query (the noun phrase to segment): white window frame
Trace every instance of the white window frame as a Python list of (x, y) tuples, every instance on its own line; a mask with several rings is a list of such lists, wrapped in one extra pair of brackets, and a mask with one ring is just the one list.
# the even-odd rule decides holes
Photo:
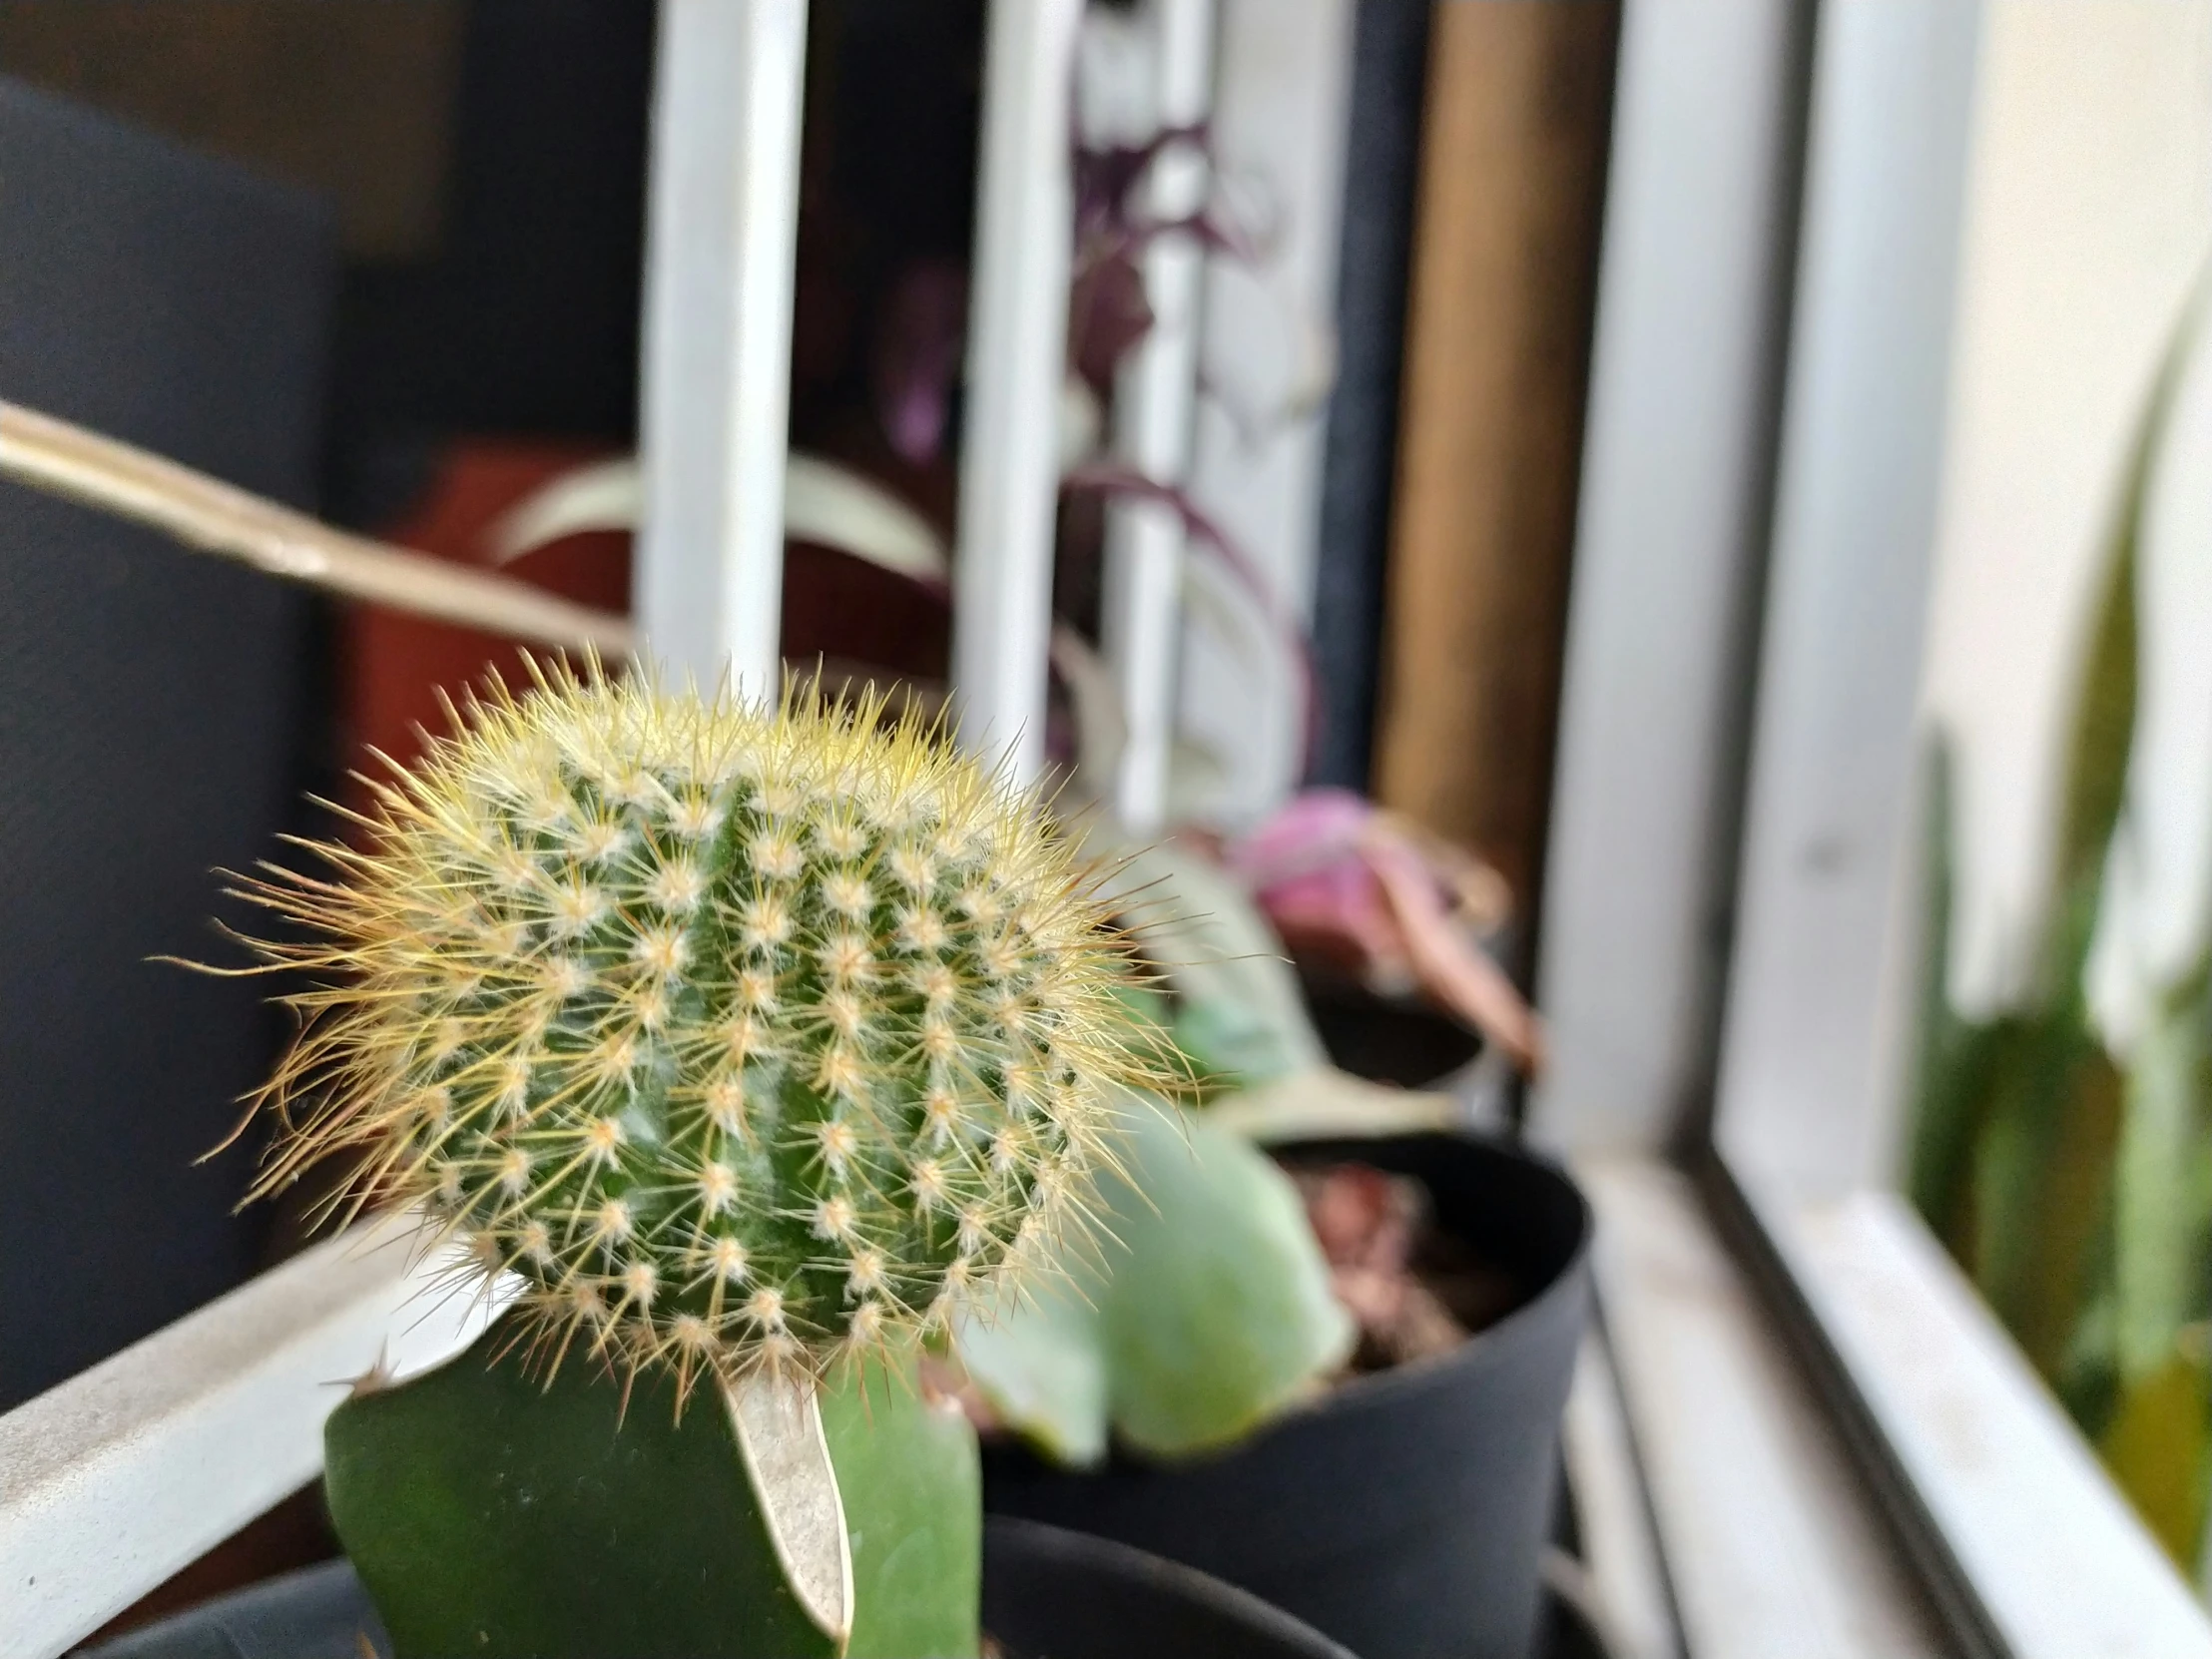
[(1818, 10), (1630, 1), (1624, 22), (1542, 959), (1554, 1061), (1535, 1122), (1577, 1157), (1601, 1215), (1600, 1286), (1609, 1343), (1685, 1637), (1693, 1654), (1968, 1652), (2031, 1659), (2212, 1654), (2212, 1625), (2011, 1343), (1894, 1186), (1914, 921), (1920, 665), (1935, 536), (1967, 143), (1984, 6), (1959, 0), (1836, 0)]

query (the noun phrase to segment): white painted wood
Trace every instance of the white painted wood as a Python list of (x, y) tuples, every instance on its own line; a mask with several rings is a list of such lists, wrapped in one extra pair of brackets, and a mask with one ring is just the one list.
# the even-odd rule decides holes
[(1629, 4), (1623, 14), (1540, 956), (1549, 1059), (1535, 1114), (1539, 1132), (1575, 1147), (1658, 1148), (1705, 1086), (1729, 873), (1715, 854), (1725, 845), (1749, 614), (1766, 527), (1761, 518), (1788, 232), (1787, 189), (1799, 88), (1790, 45), (1800, 8), (1722, 0)]
[(1964, 0), (1895, 0), (1824, 8), (1820, 15), (1790, 358), (1716, 1133), (1729, 1155), (1832, 1192), (1887, 1178), (1893, 1165), (1891, 1111), (1912, 1005), (1913, 903), (1919, 687), (1947, 408), (1949, 347), (1981, 8)]
[(1579, 1356), (1562, 1425), (1562, 1451), (1572, 1495), (1586, 1597), (1613, 1659), (1682, 1659), (1682, 1649), (1645, 1488), (1611, 1356), (1601, 1333), (1592, 1333)]
[(1894, 1194), (1869, 1190), (1830, 1202), (1761, 1206), (1766, 1225), (1883, 1430), (2016, 1659), (2205, 1659), (2212, 1654), (2212, 1623), (2010, 1340), (1906, 1203)]
[[(1333, 338), (1350, 100), (1354, 0), (1219, 0), (1213, 134), (1224, 181), (1257, 207), (1267, 238), (1259, 265), (1219, 255), (1206, 260), (1200, 353), (1204, 387), (1193, 436), (1191, 495), (1259, 567), (1281, 614), (1303, 626), (1312, 609), (1325, 433), (1322, 414), (1334, 366)], [(1252, 824), (1279, 805), (1299, 780), (1304, 758), (1298, 745), (1303, 691), (1294, 657), (1255, 606), (1206, 560), (1191, 559), (1192, 574), (1212, 591), (1206, 610), (1228, 612), (1235, 637), (1214, 626), (1185, 627), (1178, 678), (1180, 729), (1220, 776), (1180, 780), (1175, 811), (1232, 827)]]
[[(1175, 700), (1185, 549), (1181, 516), (1162, 503), (1122, 502), (1110, 508), (1103, 597), (1103, 643), (1120, 691), (1126, 736), (1114, 788), (1114, 807), (1123, 827), (1148, 835), (1165, 826), (1176, 714)], [(1116, 440), (1121, 459), (1149, 478), (1174, 485), (1187, 482), (1196, 400), (1204, 252), (1190, 237), (1158, 239), (1147, 249), (1142, 268), (1155, 324), (1120, 376), (1115, 399)], [(1185, 127), (1205, 119), (1212, 102), (1215, 0), (1152, 0), (1146, 20), (1153, 35), (1155, 78), (1152, 125), (1157, 129)], [(1211, 177), (1203, 155), (1187, 145), (1168, 151), (1155, 161), (1146, 194), (1146, 212), (1164, 221), (1187, 217), (1204, 205)]]
[(314, 1476), (321, 1464), (321, 1424), (350, 1382), (381, 1363), (397, 1375), (415, 1372), (458, 1350), (489, 1318), (482, 1302), (441, 1292), (430, 1264), (417, 1264), (409, 1227), (391, 1222), (328, 1241), (0, 1418), (0, 1652), (17, 1659), (57, 1655), (176, 1571)]
[(1717, 1239), (1684, 1177), (1652, 1161), (1625, 1160), (1581, 1163), (1576, 1170), (1598, 1212), (1597, 1281), (1605, 1328), (1645, 1473), (1688, 1653), (1703, 1659), (1933, 1659), (1946, 1651), (1824, 1418), (1744, 1276)]
[(633, 576), (634, 607), (652, 657), (667, 671), (711, 688), (726, 672), (745, 696), (774, 696), (778, 688), (785, 458), (807, 0), (665, 0), (660, 10), (648, 216), (641, 431), (646, 513)]
[(1072, 237), (1070, 89), (1081, 0), (992, 0), (987, 23), (978, 201), (954, 580), (953, 681), (961, 741), (988, 754), (1005, 756), (1011, 775), (1026, 782), (1042, 773), (1055, 509), (1060, 465), (1058, 436)]

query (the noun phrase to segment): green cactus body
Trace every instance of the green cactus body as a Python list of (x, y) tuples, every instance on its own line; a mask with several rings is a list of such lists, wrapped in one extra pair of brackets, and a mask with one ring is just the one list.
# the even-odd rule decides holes
[(273, 1190), (330, 1151), (357, 1148), (353, 1203), (418, 1203), (468, 1241), (485, 1270), (514, 1273), (535, 1343), (554, 1363), (576, 1343), (627, 1368), (667, 1365), (681, 1382), (770, 1369), (808, 1373), (935, 1327), (1082, 1216), (1102, 1150), (1107, 1085), (1146, 1067), (1118, 993), (1131, 969), (1071, 851), (1025, 795), (915, 725), (797, 694), (773, 711), (547, 671), (526, 695), (490, 694), (412, 771), (385, 785), (363, 848), (324, 847), (336, 880), (269, 871), (248, 894), (310, 928), (313, 943), (266, 950), (327, 981), (292, 1000), (309, 1018), (268, 1093), (282, 1123), (263, 1184)]

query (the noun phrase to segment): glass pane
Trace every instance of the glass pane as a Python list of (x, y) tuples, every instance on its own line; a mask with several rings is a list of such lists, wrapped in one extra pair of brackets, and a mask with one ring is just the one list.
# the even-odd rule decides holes
[(2205, 302), (2207, 246), (2212, 244), (2212, 6), (2048, 7), (2003, 0), (1987, 8), (1966, 218), (1926, 695), (1934, 741), (1928, 969), (1908, 1177), (1914, 1198), (2083, 1427), (2177, 1562), (2203, 1582), (2212, 1396), (2212, 305)]

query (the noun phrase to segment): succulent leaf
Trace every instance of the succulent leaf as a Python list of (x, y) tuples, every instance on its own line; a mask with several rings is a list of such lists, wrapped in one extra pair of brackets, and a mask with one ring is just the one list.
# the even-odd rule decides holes
[(1106, 1452), (1108, 1421), (1127, 1444), (1157, 1457), (1185, 1456), (1231, 1444), (1311, 1394), (1351, 1352), (1355, 1330), (1332, 1293), (1329, 1271), (1292, 1183), (1263, 1153), (1201, 1114), (1138, 1102), (1126, 1115), (1126, 1174), (1102, 1182), (1106, 1236), (1074, 1249), (1064, 1275), (1050, 1277), (1003, 1320), (963, 1324), (958, 1335), (958, 1357), (995, 1411), (1046, 1454), (1066, 1464), (1096, 1463)]
[(1150, 1072), (1143, 1032), (1122, 999), (1132, 968), (1086, 870), (1028, 794), (908, 718), (886, 727), (879, 704), (839, 708), (803, 689), (772, 710), (554, 669), (519, 697), (495, 686), (414, 770), (382, 785), (363, 847), (320, 846), (332, 879), (271, 869), (248, 892), (308, 931), (309, 943), (262, 946), (272, 963), (310, 968), (322, 982), (290, 999), (306, 1021), (265, 1096), (279, 1116), (264, 1192), (333, 1151), (355, 1154), (352, 1204), (420, 1204), (472, 1244), (485, 1273), (514, 1273), (534, 1346), (553, 1364), (578, 1345), (625, 1368), (731, 1380), (763, 1367), (802, 1376), (946, 1322), (1038, 1239), (1080, 1228), (1106, 1148), (1107, 1084)]
[[(326, 1426), (326, 1490), (335, 1525), (403, 1659), (470, 1653), (562, 1659), (665, 1655), (702, 1659), (827, 1659), (840, 1648), (810, 1619), (771, 1546), (762, 1493), (748, 1475), (726, 1396), (673, 1416), (674, 1378), (642, 1375), (628, 1399), (591, 1366), (569, 1366), (548, 1382), (522, 1366), (511, 1317), (450, 1363), (407, 1382), (341, 1402)], [(980, 1485), (974, 1434), (962, 1417), (922, 1397), (910, 1352), (895, 1351), (829, 1377), (821, 1391), (824, 1425), (842, 1492), (853, 1574), (853, 1623), (844, 1659), (974, 1654), (980, 1566)]]

